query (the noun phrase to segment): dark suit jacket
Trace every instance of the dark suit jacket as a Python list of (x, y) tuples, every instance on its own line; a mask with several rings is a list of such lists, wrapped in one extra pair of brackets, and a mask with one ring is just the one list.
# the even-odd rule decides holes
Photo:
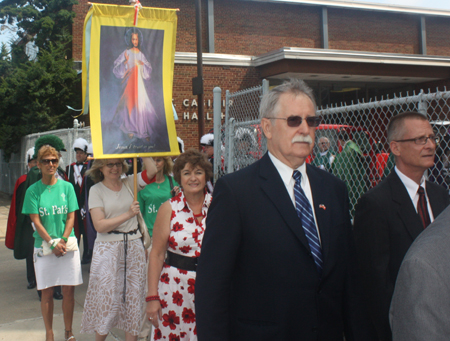
[[(77, 198), (77, 201), (80, 209), (85, 206), (84, 205), (84, 197), (82, 194), (82, 186), (79, 185), (75, 180), (75, 174), (74, 167), (76, 164), (75, 162), (66, 167), (66, 171), (68, 178), (68, 180), (74, 187)], [(84, 177), (84, 175), (87, 169), (87, 162), (85, 162), (80, 172), (81, 176)]]
[[(354, 231), (358, 256), (365, 292), (370, 314), (380, 340), (392, 340), (388, 317), (390, 304), (398, 272), (404, 256), (415, 239), (423, 230), (423, 226), (405, 187), (394, 169), (385, 180), (362, 196), (357, 205), (354, 222)], [(442, 212), (449, 203), (448, 192), (442, 187), (427, 181), (426, 186), (427, 194), (435, 218)]]
[(324, 264), (322, 279), (318, 274), (309, 246), (295, 208), (276, 168), (267, 154), (262, 159), (242, 170), (220, 178), (214, 190), (214, 197), (207, 216), (206, 229), (197, 271), (196, 290), (196, 318), (199, 341), (226, 340), (241, 341), (256, 340), (342, 340), (344, 332), (347, 340), (370, 340), (371, 336), (367, 332), (368, 321), (361, 305), (360, 286), (356, 279), (353, 242), (352, 238), (346, 185), (332, 175), (308, 164), (307, 171), (313, 196), (314, 208), (321, 236)]

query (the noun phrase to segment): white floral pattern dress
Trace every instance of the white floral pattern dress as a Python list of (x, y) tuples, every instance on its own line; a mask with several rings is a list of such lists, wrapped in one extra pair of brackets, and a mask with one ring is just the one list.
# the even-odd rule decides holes
[[(196, 323), (194, 301), (196, 272), (179, 269), (168, 265), (164, 263), (158, 288), (158, 292), (161, 300), (162, 312), (162, 320), (159, 324), (159, 327), (153, 330), (151, 340), (166, 340), (168, 341), (197, 340)], [(205, 222), (207, 211), (211, 202), (212, 198), (209, 193), (206, 194), (202, 209), (202, 213), (204, 217), (200, 224), (194, 217), (193, 212), (189, 207), (182, 191), (178, 195), (171, 199), (170, 203), (172, 207), (171, 226), (171, 231), (169, 237), (168, 251), (187, 257), (199, 257), (205, 228)]]

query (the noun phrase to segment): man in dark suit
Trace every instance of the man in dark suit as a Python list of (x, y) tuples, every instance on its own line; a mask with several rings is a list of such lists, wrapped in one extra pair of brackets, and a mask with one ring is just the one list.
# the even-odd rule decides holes
[(90, 263), (92, 257), (92, 253), (88, 246), (88, 239), (84, 223), (85, 213), (85, 201), (83, 187), (83, 178), (87, 168), (87, 155), (88, 143), (84, 138), (79, 138), (74, 141), (73, 148), (76, 154), (76, 161), (66, 167), (66, 171), (69, 181), (74, 187), (77, 198), (78, 205), (80, 209), (76, 211), (76, 221), (78, 229), (78, 236), (83, 235), (83, 254), (81, 264), (86, 264)]
[(320, 124), (312, 91), (303, 81), (292, 80), (273, 89), (263, 97), (260, 109), (261, 125), (266, 137), (269, 152), (262, 159), (243, 169), (219, 179), (214, 191), (214, 197), (207, 216), (206, 229), (197, 271), (196, 292), (196, 318), (199, 341), (228, 340), (238, 341), (259, 340), (344, 340), (371, 340), (368, 319), (361, 304), (360, 286), (356, 277), (356, 263), (350, 223), (348, 195), (345, 184), (327, 172), (305, 163), (313, 148), (315, 129)]
[(360, 198), (356, 210), (354, 224), (354, 230), (358, 255), (369, 310), (379, 340), (392, 340), (389, 324), (389, 309), (399, 269), (404, 256), (415, 239), (445, 208), (449, 203), (449, 197), (447, 192), (444, 188), (425, 180), (424, 174), (427, 169), (433, 166), (437, 139), (429, 123), (424, 115), (416, 112), (406, 112), (393, 117), (388, 125), (387, 136), (391, 151), (395, 158), (396, 165), (387, 178)]

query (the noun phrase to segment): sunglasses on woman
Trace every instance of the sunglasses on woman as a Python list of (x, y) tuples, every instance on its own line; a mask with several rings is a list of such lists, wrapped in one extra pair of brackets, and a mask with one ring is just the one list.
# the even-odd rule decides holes
[(45, 165), (50, 165), (48, 164), (57, 165), (59, 161), (57, 160), (59, 159), (42, 159), (40, 162)]
[(305, 120), (306, 120), (307, 125), (310, 127), (317, 127), (320, 125), (321, 121), (321, 117), (319, 116), (309, 116), (305, 118), (305, 119), (299, 116), (290, 116), (286, 118), (272, 117), (266, 117), (269, 119), (279, 119), (286, 120), (288, 126), (291, 127), (296, 127), (300, 126), (304, 119)]

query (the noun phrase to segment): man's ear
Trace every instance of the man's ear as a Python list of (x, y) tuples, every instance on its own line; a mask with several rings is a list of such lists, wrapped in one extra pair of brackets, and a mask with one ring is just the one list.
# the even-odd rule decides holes
[(271, 139), (272, 135), (271, 132), (272, 124), (270, 120), (271, 119), (263, 118), (261, 120), (261, 126), (264, 134), (267, 139)]
[(399, 156), (400, 154), (400, 152), (399, 143), (395, 141), (391, 141), (389, 145), (390, 146), (391, 154), (392, 152), (395, 156)]

